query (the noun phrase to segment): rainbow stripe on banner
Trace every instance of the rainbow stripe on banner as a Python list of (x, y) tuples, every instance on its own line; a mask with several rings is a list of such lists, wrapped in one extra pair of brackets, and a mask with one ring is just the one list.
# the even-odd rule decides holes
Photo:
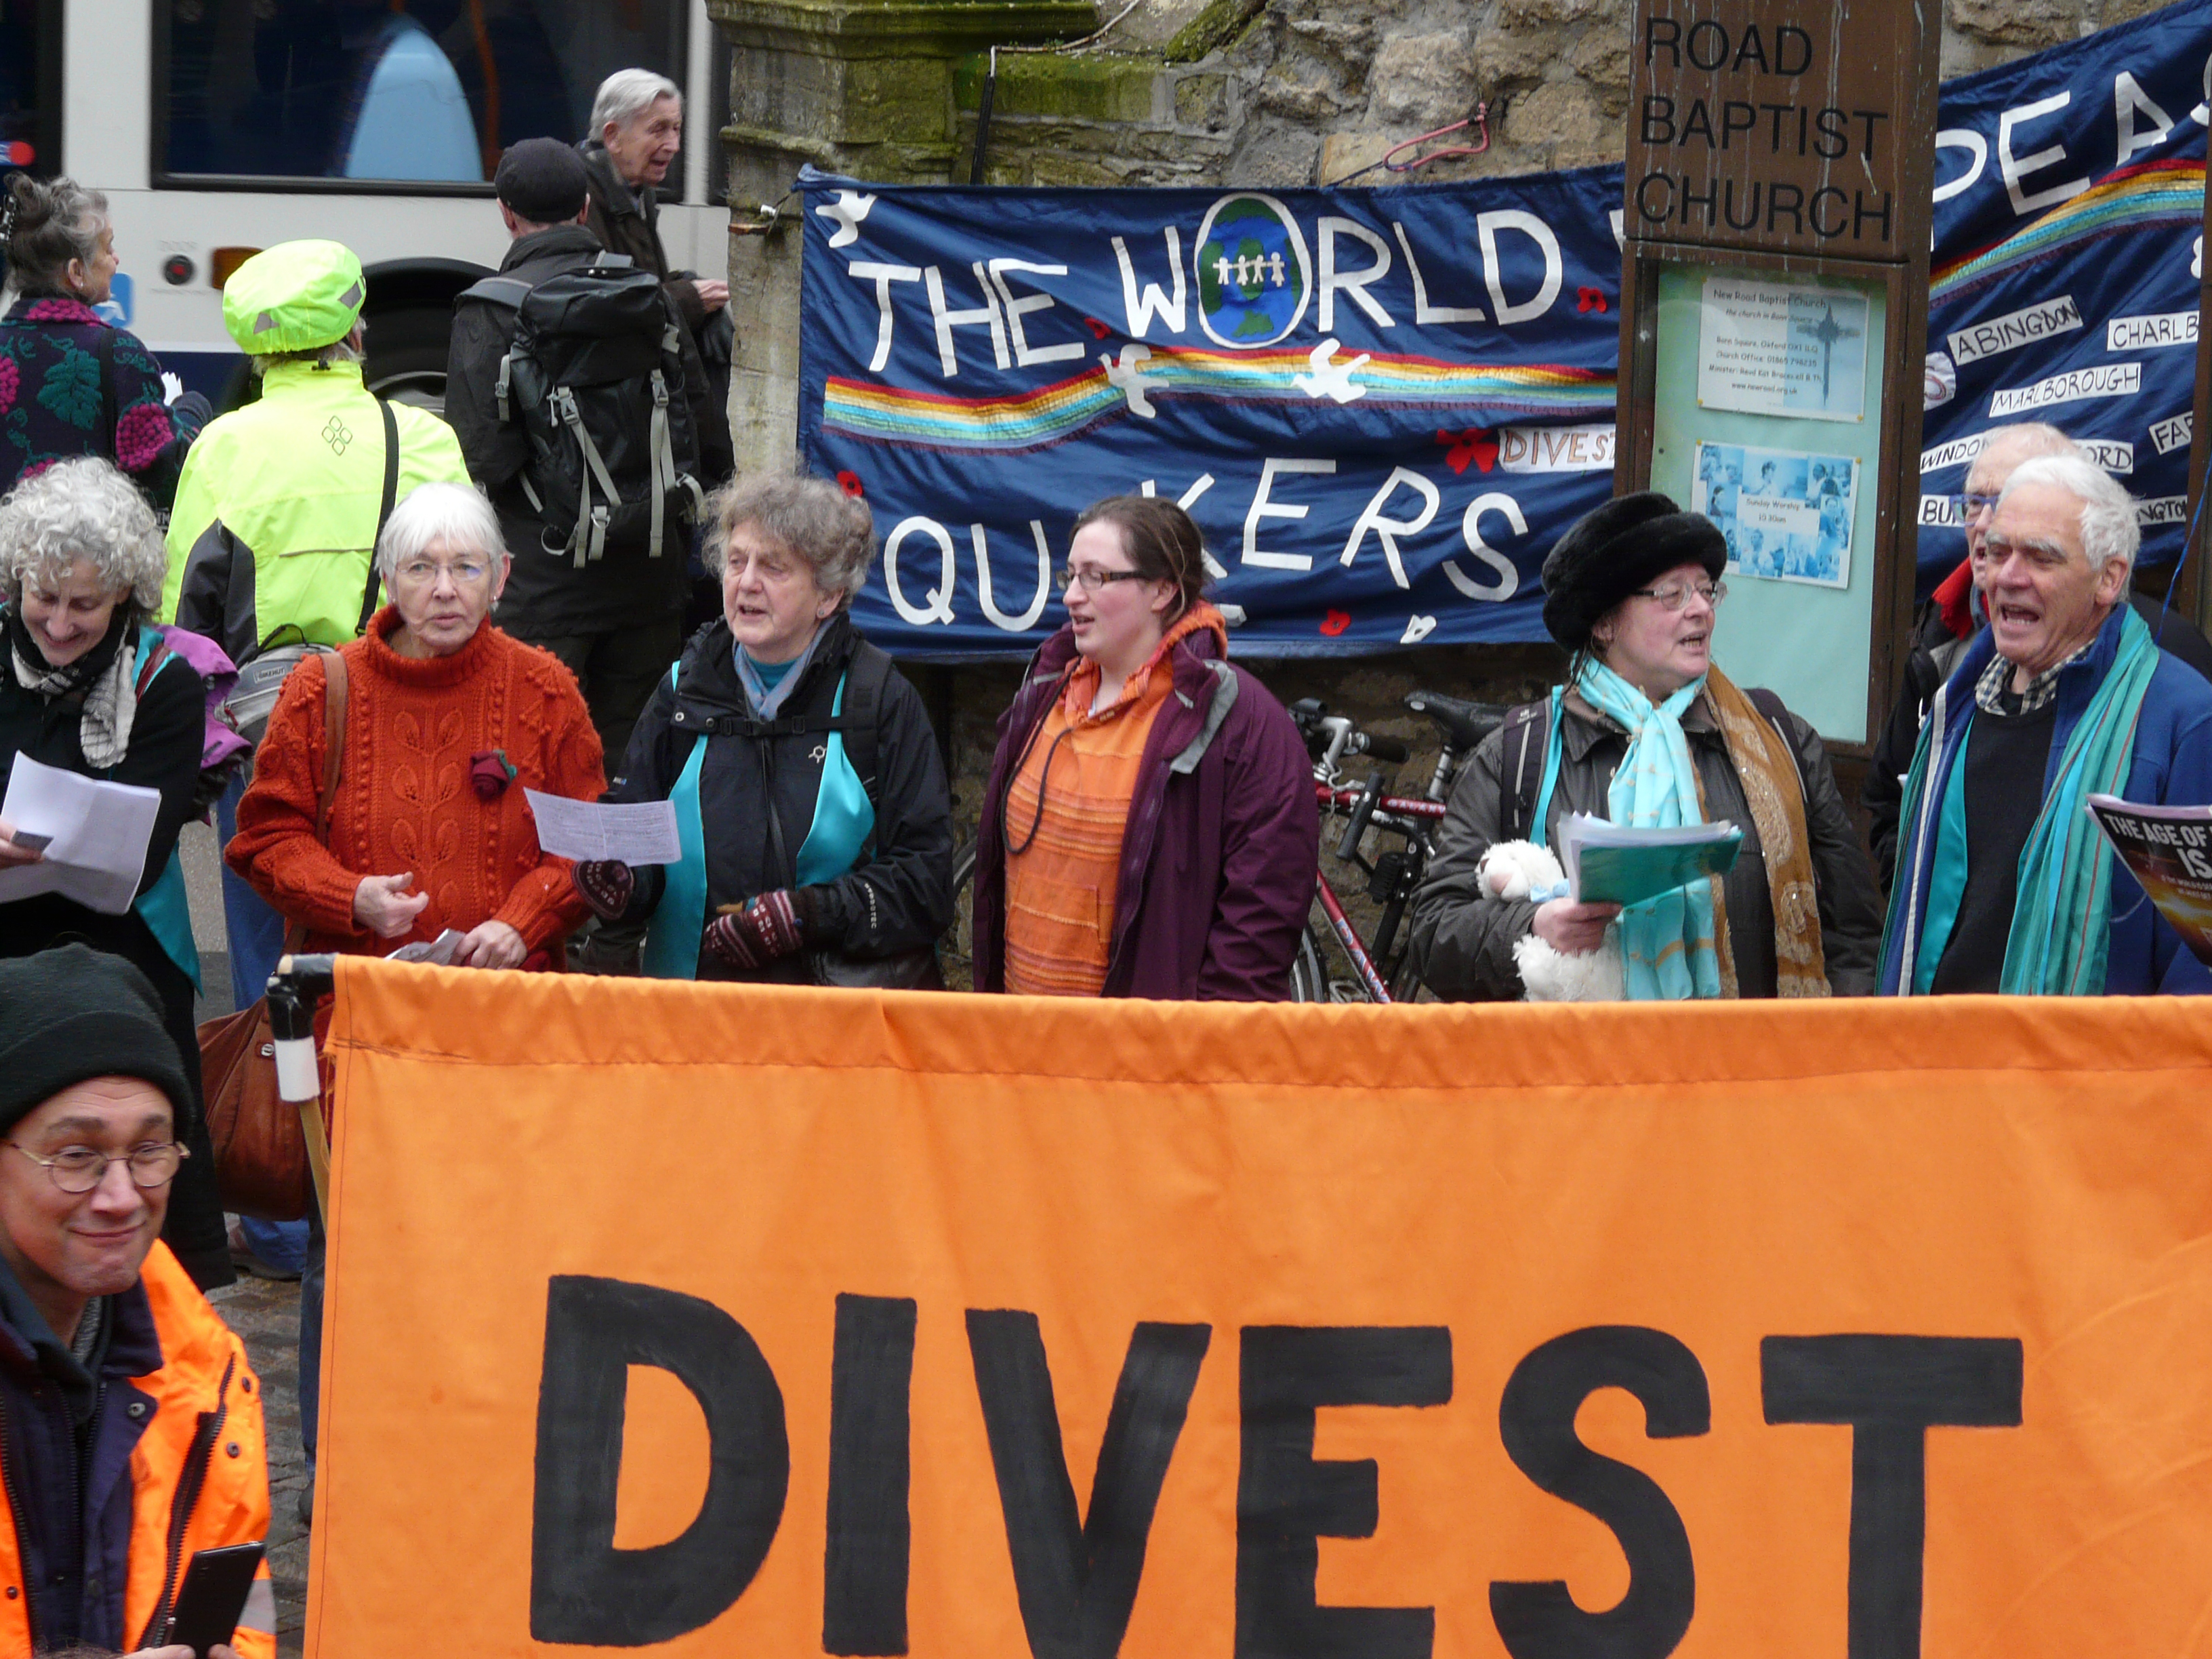
[(1977, 284), (2098, 238), (2166, 224), (2194, 229), (2202, 223), (2206, 167), (2202, 161), (2166, 160), (2118, 170), (1993, 246), (1936, 268), (1931, 278), (1930, 303), (1937, 305)]
[(1346, 352), (1331, 342), (1328, 349), (1234, 352), (1133, 344), (1086, 372), (1020, 397), (965, 398), (832, 375), (825, 380), (822, 427), (862, 439), (956, 451), (1023, 451), (1055, 445), (1110, 420), (1149, 414), (1153, 398), (1183, 397), (1300, 405), (1319, 399), (1453, 409), (1456, 419), (1477, 406), (1498, 416), (1604, 419), (1613, 410), (1615, 378), (1612, 374), (1554, 365), (1454, 364), (1421, 356)]

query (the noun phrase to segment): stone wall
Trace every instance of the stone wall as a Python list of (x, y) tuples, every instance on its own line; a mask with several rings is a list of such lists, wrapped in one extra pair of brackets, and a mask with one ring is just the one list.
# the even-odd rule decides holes
[[(1114, 0), (1072, 25), (1075, 7), (834, 3), (834, 0), (709, 0), (737, 46), (732, 203), (769, 199), (804, 158), (875, 179), (968, 179), (984, 84), (995, 63), (984, 173), (990, 184), (1290, 187), (1392, 179), (1378, 164), (1395, 144), (1481, 112), (1477, 125), (1437, 142), (1479, 150), (1401, 176), (1425, 180), (1540, 172), (1621, 159), (1629, 83), (1627, 0), (1141, 0), (1127, 9)], [(1312, 695), (1418, 749), (1401, 776), (1417, 789), (1433, 763), (1435, 744), (1400, 700), (1418, 685), (1501, 702), (1528, 698), (1557, 676), (1561, 653), (1534, 647), (1415, 650), (1338, 662), (1309, 659), (1261, 669), (1285, 702)], [(789, 449), (797, 363), (797, 235), (787, 224), (735, 240), (732, 293), (744, 299), (736, 413), (742, 453), (771, 460)], [(2151, 0), (1948, 0), (1941, 68), (1947, 77), (1999, 64), (2153, 9)], [(1015, 683), (1011, 669), (916, 671), (945, 738), (964, 820), (977, 810), (995, 720)], [(835, 31), (775, 22), (799, 13), (859, 16), (922, 13), (960, 16), (926, 71), (830, 72), (805, 53), (836, 51)], [(1110, 24), (1093, 44), (1054, 50), (1101, 24)]]

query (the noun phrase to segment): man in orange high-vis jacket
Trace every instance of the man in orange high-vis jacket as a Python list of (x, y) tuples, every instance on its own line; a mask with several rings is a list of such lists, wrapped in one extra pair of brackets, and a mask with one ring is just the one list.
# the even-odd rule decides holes
[[(266, 1540), (270, 1511), (260, 1388), (243, 1347), (158, 1238), (192, 1095), (151, 986), (122, 959), (73, 945), (0, 963), (0, 1656), (86, 1647), (150, 1659), (193, 1659), (190, 1647), (166, 1644), (177, 1591), (191, 1556), (203, 1549)], [(274, 1601), (264, 1561), (231, 1641), (211, 1648), (211, 1659), (275, 1659)]]

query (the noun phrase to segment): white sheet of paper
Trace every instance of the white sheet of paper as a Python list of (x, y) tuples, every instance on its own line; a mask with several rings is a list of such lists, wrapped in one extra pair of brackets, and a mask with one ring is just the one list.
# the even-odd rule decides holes
[(619, 804), (591, 803), (526, 789), (542, 849), (556, 856), (586, 861), (614, 860), (632, 865), (667, 865), (679, 861), (681, 854), (675, 811), (667, 800)]
[(16, 755), (0, 816), (24, 832), (51, 836), (40, 863), (0, 871), (0, 902), (56, 891), (105, 915), (128, 912), (139, 885), (161, 796), (158, 790), (90, 778)]

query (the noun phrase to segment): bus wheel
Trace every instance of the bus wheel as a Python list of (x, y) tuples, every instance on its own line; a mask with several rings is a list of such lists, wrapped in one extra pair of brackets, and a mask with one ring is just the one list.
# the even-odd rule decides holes
[(428, 309), (409, 309), (374, 315), (367, 319), (365, 382), (370, 391), (390, 399), (443, 414), (451, 313)]

